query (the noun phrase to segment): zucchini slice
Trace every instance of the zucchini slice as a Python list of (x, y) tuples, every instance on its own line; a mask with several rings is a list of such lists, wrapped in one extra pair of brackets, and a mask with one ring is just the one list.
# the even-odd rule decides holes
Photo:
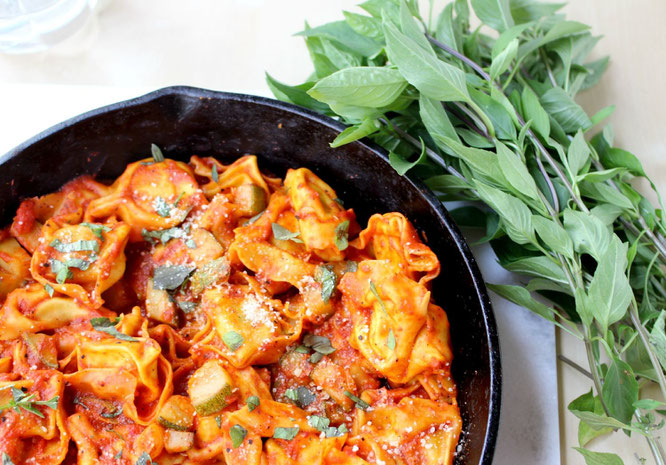
[(187, 431), (193, 428), (195, 410), (191, 403), (189, 398), (178, 395), (172, 395), (161, 408), (158, 418), (158, 422), (164, 427), (178, 431)]
[(219, 361), (215, 360), (209, 360), (200, 367), (192, 376), (188, 382), (188, 391), (192, 404), (199, 415), (210, 415), (218, 412), (225, 408), (228, 404), (227, 400), (230, 396), (234, 388), (232, 380), (230, 376)]
[(168, 429), (165, 434), (164, 441), (164, 447), (168, 453), (177, 453), (184, 452), (192, 448), (194, 443), (194, 433), (192, 432), (177, 431), (170, 429)]
[(151, 319), (174, 326), (178, 326), (178, 314), (175, 305), (170, 298), (168, 292), (162, 289), (155, 289), (153, 279), (149, 279), (147, 284), (145, 304), (147, 315)]
[(254, 184), (243, 184), (235, 189), (234, 202), (238, 208), (240, 213), (245, 216), (255, 216), (266, 208), (267, 204), (266, 193), (262, 188)]

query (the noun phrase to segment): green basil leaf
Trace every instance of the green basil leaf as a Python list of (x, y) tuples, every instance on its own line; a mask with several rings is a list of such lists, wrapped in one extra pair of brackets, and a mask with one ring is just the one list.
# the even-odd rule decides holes
[(513, 272), (532, 276), (545, 278), (563, 284), (568, 284), (568, 281), (562, 269), (546, 256), (534, 256), (536, 257), (523, 258), (509, 263), (503, 264), (504, 268)]
[(533, 227), (531, 220), (532, 215), (530, 209), (519, 199), (487, 185), (477, 182), (476, 186), (479, 197), (496, 211), (500, 215), (502, 224), (510, 238), (519, 244), (525, 244), (534, 242), (536, 240)]
[(429, 98), (422, 94), (419, 94), (419, 114), (424, 125), (436, 144), (442, 149), (446, 151), (450, 151), (448, 145), (440, 143), (438, 139), (444, 137), (449, 138), (460, 144), (460, 139), (440, 101)]
[(497, 31), (501, 32), (514, 26), (514, 22), (511, 11), (509, 0), (472, 0), (471, 3), (473, 9), (476, 15), (481, 21)]
[(543, 107), (548, 113), (552, 117), (557, 121), (565, 132), (570, 133), (574, 133), (580, 129), (586, 129), (591, 125), (591, 121), (583, 109), (562, 89), (558, 87), (554, 87), (545, 92), (541, 97), (540, 101)]
[(101, 224), (91, 223), (87, 222), (83, 222), (79, 225), (89, 228), (98, 238), (103, 239), (103, 237), (102, 233), (111, 231), (112, 228), (109, 227)]
[(155, 143), (151, 144), (151, 153), (153, 158), (156, 163), (162, 162), (166, 159), (165, 158), (161, 150)]
[(460, 46), (459, 37), (456, 33), (456, 26), (454, 26), (453, 17), (453, 13), (454, 3), (448, 3), (441, 12), (438, 17), (435, 33), (435, 37), (441, 42), (450, 47), (456, 51), (460, 51)]
[(573, 259), (573, 242), (562, 226), (554, 221), (537, 215), (533, 215), (532, 222), (539, 236), (547, 247), (560, 254)]
[(400, 1), (400, 29), (404, 35), (412, 40), (426, 52), (435, 56), (435, 53), (424, 33), (414, 19), (410, 10), (405, 1)]
[(639, 409), (654, 410), (665, 407), (666, 403), (664, 402), (651, 399), (641, 399), (633, 403), (634, 408)]
[(247, 435), (247, 431), (242, 425), (236, 424), (230, 428), (229, 433), (232, 443), (233, 448), (238, 448), (242, 444), (244, 440)]
[(155, 464), (152, 460), (150, 455), (146, 452), (142, 452), (142, 453), (139, 457), (135, 463), (135, 465), (142, 465)]
[(260, 398), (257, 396), (251, 396), (247, 398), (246, 403), (249, 412), (251, 412), (255, 409), (260, 405)]
[(516, 57), (519, 43), (517, 39), (513, 39), (497, 56), (492, 59), (490, 70), (491, 79), (495, 80), (507, 70)]
[(408, 171), (417, 165), (423, 162), (427, 159), (426, 152), (426, 147), (423, 139), (420, 139), (422, 148), (420, 154), (417, 159), (412, 162), (407, 161), (393, 151), (389, 152), (389, 161), (391, 165), (400, 176), (404, 176)]
[(350, 399), (355, 403), (356, 408), (363, 410), (367, 410), (370, 406), (370, 404), (358, 397), (354, 395), (354, 394), (347, 390), (346, 389), (343, 393), (343, 394)]
[(596, 452), (581, 448), (577, 447), (573, 447), (585, 458), (586, 465), (625, 465), (621, 458), (617, 455), (612, 453), (606, 453)]
[(617, 148), (609, 148), (608, 150), (600, 152), (600, 159), (603, 165), (608, 168), (626, 168), (628, 171), (637, 176), (646, 176), (646, 174), (639, 159), (631, 153), (625, 150)]
[(629, 365), (618, 358), (613, 358), (605, 375), (602, 390), (602, 395), (607, 406), (613, 417), (626, 424), (630, 423), (635, 410), (634, 403), (638, 401), (639, 386), (633, 371)]
[(580, 253), (588, 253), (594, 257), (597, 261), (603, 256), (611, 240), (611, 235), (608, 226), (595, 216), (589, 213), (580, 212), (567, 208), (563, 214), (565, 228), (574, 243), (574, 249)]
[(344, 21), (336, 21), (318, 27), (307, 29), (296, 34), (307, 37), (317, 37), (335, 41), (351, 51), (367, 57), (373, 56), (381, 51), (381, 45), (377, 42), (356, 32)]
[(382, 22), (377, 18), (363, 15), (347, 11), (343, 11), (343, 14), (348, 25), (357, 33), (370, 38), (378, 42), (383, 42)]
[(384, 27), (387, 43), (387, 53), (391, 61), (398, 69), (404, 78), (426, 96), (441, 101), (469, 101), (470, 97), (467, 90), (464, 72), (458, 68), (442, 61), (399, 31), (391, 24), (384, 22)]
[(377, 132), (380, 126), (377, 119), (364, 119), (361, 123), (348, 127), (338, 135), (330, 145), (332, 149), (352, 142)]
[(304, 408), (306, 407), (316, 400), (316, 396), (308, 388), (303, 386), (300, 386), (294, 389), (293, 388), (287, 389), (286, 394), (285, 392), (286, 397), (293, 401), (300, 408)]
[(153, 276), (153, 285), (155, 289), (162, 290), (174, 290), (181, 286), (195, 269), (195, 266), (181, 265), (165, 265), (155, 268)]
[(517, 192), (524, 195), (529, 198), (540, 202), (537, 186), (532, 176), (527, 169), (525, 163), (521, 160), (520, 156), (516, 154), (498, 140), (496, 144), (498, 161), (500, 168), (510, 186)]
[(349, 220), (345, 220), (337, 225), (335, 229), (335, 244), (339, 251), (343, 251), (347, 249), (348, 245), (348, 229), (350, 224)]
[(662, 310), (654, 324), (649, 336), (649, 341), (653, 348), (662, 367), (666, 370), (666, 338), (665, 325), (666, 311)]
[(589, 160), (590, 150), (584, 138), (582, 131), (579, 130), (576, 135), (572, 140), (567, 153), (567, 157), (566, 161), (570, 172), (572, 176), (576, 176)]
[(521, 98), (522, 100), (522, 106), (525, 119), (531, 121), (531, 127), (540, 135), (545, 139), (548, 139), (550, 132), (550, 127), (549, 116), (536, 95), (527, 85), (523, 89)]
[(131, 342), (138, 342), (135, 338), (120, 332), (115, 327), (118, 321), (112, 321), (108, 318), (104, 317), (100, 317), (96, 318), (92, 318), (90, 322), (93, 328), (97, 331), (104, 332), (118, 339)]
[(603, 335), (608, 327), (624, 317), (633, 295), (628, 279), (625, 273), (627, 266), (627, 244), (621, 242), (617, 236), (613, 236), (605, 252), (600, 257), (592, 280), (589, 286), (588, 295), (595, 302), (594, 313), (595, 319), (600, 323)]
[(293, 427), (276, 427), (274, 431), (273, 438), (277, 439), (292, 440), (297, 436), (300, 430), (301, 429), (297, 426)]
[(535, 2), (532, 0), (510, 0), (510, 8), (512, 16), (517, 24), (525, 23), (538, 20), (544, 17), (550, 16), (563, 7), (566, 3), (549, 3)]
[(407, 82), (398, 70), (384, 67), (355, 67), (340, 70), (320, 80), (308, 91), (309, 95), (318, 100), (328, 104), (343, 103), (347, 105), (365, 107), (383, 107), (392, 104), (407, 86)]
[(324, 113), (331, 110), (328, 105), (313, 98), (306, 92), (311, 89), (315, 82), (309, 82), (296, 86), (289, 86), (278, 81), (267, 73), (266, 74), (266, 81), (269, 88), (276, 98), (281, 100), (290, 102), (294, 104), (307, 107), (316, 111)]
[(336, 274), (332, 271), (331, 267), (324, 265), (320, 265), (315, 268), (314, 280), (321, 285), (321, 294), (322, 300), (326, 303), (328, 303), (335, 289), (337, 282), (337, 278)]
[(333, 353), (336, 349), (332, 346), (330, 341), (328, 337), (309, 334), (304, 336), (302, 341), (304, 346), (310, 348), (316, 352), (321, 354), (326, 355)]
[(241, 347), (244, 342), (244, 339), (242, 335), (234, 331), (228, 331), (222, 336), (222, 340), (227, 347), (233, 352), (237, 351)]
[(3, 452), (2, 455), (2, 465), (15, 465), (10, 456), (5, 452)]
[(293, 242), (300, 243), (304, 242), (299, 238), (301, 232), (293, 232), (280, 225), (276, 223), (272, 223), (272, 228), (273, 236), (278, 240), (290, 240)]
[(487, 283), (489, 289), (506, 299), (520, 306), (528, 309), (545, 319), (551, 322), (556, 322), (551, 308), (533, 298), (528, 290), (521, 286), (494, 284)]

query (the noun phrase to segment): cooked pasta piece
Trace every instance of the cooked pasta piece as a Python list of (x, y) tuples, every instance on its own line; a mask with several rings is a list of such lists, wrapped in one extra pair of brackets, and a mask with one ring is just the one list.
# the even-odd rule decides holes
[(284, 180), (260, 172), (257, 156), (247, 155), (225, 166), (214, 158), (193, 156), (188, 163), (166, 159), (154, 148), (155, 157), (130, 164), (110, 186), (84, 176), (68, 183), (58, 192), (22, 201), (12, 225), (0, 233), (0, 450), (16, 464), (127, 465), (158, 463), (162, 465), (281, 465), (302, 463), (316, 465), (452, 465), (462, 425), (451, 371), (452, 355), (447, 314), (431, 299), (430, 284), (440, 271), (440, 262), (405, 216), (397, 212), (373, 215), (364, 230), (357, 222), (353, 208), (343, 207), (335, 191), (312, 171), (302, 168), (288, 170)]

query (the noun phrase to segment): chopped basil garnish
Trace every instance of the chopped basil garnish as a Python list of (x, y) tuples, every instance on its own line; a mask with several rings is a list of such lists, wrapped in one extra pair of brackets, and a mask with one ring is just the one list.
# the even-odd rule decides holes
[(370, 404), (356, 396), (346, 389), (343, 394), (355, 402), (356, 408), (358, 408), (362, 410), (367, 410), (370, 406)]
[(339, 198), (336, 198), (333, 200), (341, 206), (344, 207), (344, 202), (343, 200)]
[(53, 297), (54, 293), (54, 288), (48, 283), (44, 285), (44, 288), (47, 293), (50, 296), (48, 297)]
[(35, 396), (35, 392), (29, 395), (21, 390), (14, 387), (15, 386), (9, 386), (12, 398), (8, 403), (0, 407), (0, 411), (10, 408), (14, 409), (16, 412), (20, 413), (21, 409), (34, 414), (41, 418), (45, 418), (44, 414), (34, 406), (43, 405), (55, 410), (56, 410), (60, 396), (55, 396), (47, 401), (39, 401), (33, 400)]
[(369, 282), (369, 286), (371, 291), (374, 295), (380, 304), (381, 308), (386, 315), (388, 316), (388, 312), (387, 311), (384, 303), (380, 296), (374, 283), (371, 279)]
[(165, 244), (172, 239), (185, 238), (190, 231), (190, 227), (181, 228), (177, 227), (173, 227), (168, 229), (163, 230), (151, 231), (144, 229), (142, 231), (142, 235), (144, 239), (149, 242), (153, 242), (153, 240), (158, 240)]
[(137, 342), (136, 339), (119, 331), (114, 327), (119, 321), (119, 317), (112, 321), (106, 317), (100, 317), (98, 318), (92, 318), (90, 321), (91, 324), (96, 331), (104, 332), (118, 339), (131, 342)]
[(172, 207), (163, 197), (159, 196), (154, 199), (153, 206), (155, 209), (156, 213), (163, 217), (170, 217)]
[(315, 364), (319, 362), (323, 359), (324, 355), (324, 354), (318, 352), (314, 352), (309, 358), (309, 362)]
[(219, 177), (216, 164), (214, 164), (211, 172), (212, 180), (217, 183), (219, 181)]
[(70, 243), (64, 243), (58, 239), (53, 239), (49, 245), (53, 248), (59, 252), (64, 253), (76, 252), (81, 251), (91, 251), (95, 253), (99, 251), (99, 243), (94, 240), (81, 240)]
[(265, 211), (264, 209), (263, 211), (262, 211), (248, 220), (245, 224), (245, 225), (249, 225), (254, 223), (255, 222), (262, 216)]
[(121, 460), (123, 451), (121, 448), (116, 455), (114, 457), (115, 460)]
[(101, 239), (103, 239), (103, 237), (102, 233), (111, 231), (112, 228), (109, 227), (104, 225), (92, 223), (84, 222), (79, 224), (82, 226), (89, 228), (93, 233), (94, 234)]
[(162, 162), (166, 159), (165, 158), (161, 149), (155, 144), (151, 144), (151, 153), (154, 160), (156, 163)]
[(395, 336), (392, 329), (390, 329), (389, 332), (387, 340), (387, 345), (390, 350), (395, 350), (396, 345), (396, 341)]
[(249, 412), (251, 412), (255, 409), (260, 405), (260, 400), (258, 396), (251, 396), (247, 398), (246, 402), (248, 409)]
[(298, 407), (303, 408), (309, 405), (316, 400), (316, 396), (307, 388), (303, 386), (300, 386), (296, 388), (290, 388), (286, 390), (285, 395), (288, 399), (292, 400)]
[(135, 465), (149, 465), (147, 464), (155, 465), (150, 456), (147, 452), (142, 452), (142, 453), (135, 463)]
[(337, 225), (335, 229), (335, 245), (340, 251), (344, 251), (348, 246), (348, 234), (349, 224), (350, 224), (349, 220), (346, 220)]
[(358, 270), (358, 266), (357, 262), (353, 261), (348, 261), (346, 262), (346, 266), (344, 272), (345, 273), (351, 272), (355, 272)]
[(328, 418), (321, 416), (313, 415), (307, 417), (308, 424), (319, 431), (324, 433), (327, 438), (336, 437), (340, 437), (347, 433), (348, 429), (344, 423), (337, 427), (338, 428), (330, 426), (330, 421)]
[(322, 300), (327, 304), (334, 291), (337, 283), (337, 277), (329, 265), (320, 265), (316, 267), (314, 277), (315, 281), (321, 284), (321, 294)]
[(80, 259), (68, 259), (63, 262), (56, 259), (50, 259), (50, 264), (51, 272), (56, 275), (56, 282), (59, 284), (63, 284), (68, 279), (72, 278), (73, 275), (70, 268), (77, 268), (83, 271), (87, 270), (92, 262)]
[(308, 334), (303, 337), (303, 345), (310, 348), (316, 352), (326, 355), (333, 353), (336, 349), (332, 346), (330, 341), (328, 337)]
[(273, 438), (278, 439), (291, 440), (296, 437), (300, 430), (301, 429), (297, 426), (293, 427), (275, 427)]
[(228, 259), (221, 257), (207, 263), (196, 270), (192, 275), (190, 279), (190, 289), (193, 295), (197, 295), (201, 294), (210, 286), (214, 284), (223, 278), (228, 277), (230, 269)]
[(7, 453), (3, 452), (2, 455), (2, 465), (15, 465), (11, 458)]
[(302, 243), (303, 241), (297, 236), (300, 236), (300, 232), (293, 232), (280, 225), (276, 223), (272, 223), (272, 231), (275, 239), (282, 240), (290, 240), (297, 243)]
[(247, 430), (238, 423), (230, 428), (229, 434), (234, 448), (238, 448), (244, 440), (247, 434)]
[(185, 265), (165, 265), (155, 268), (153, 276), (153, 285), (155, 289), (162, 290), (174, 290), (181, 286), (191, 273), (193, 272), (196, 267)]
[(193, 311), (197, 306), (198, 305), (194, 302), (188, 301), (177, 301), (177, 306), (185, 313), (189, 313)]
[(222, 336), (222, 339), (225, 345), (233, 352), (237, 350), (243, 345), (244, 339), (241, 334), (234, 331), (229, 331)]
[(221, 415), (220, 417), (219, 415), (215, 417), (215, 421), (218, 428), (221, 428), (222, 424), (222, 422)]
[(114, 410), (109, 412), (104, 412), (100, 414), (102, 417), (106, 418), (111, 419), (115, 418), (119, 416), (123, 413), (123, 409), (122, 406), (120, 407), (114, 408)]
[(89, 410), (89, 408), (78, 396), (74, 396), (72, 400), (72, 403), (76, 405), (79, 405), (86, 410)]
[(310, 349), (307, 347), (303, 345), (300, 345), (294, 349), (296, 353), (308, 354), (310, 353)]

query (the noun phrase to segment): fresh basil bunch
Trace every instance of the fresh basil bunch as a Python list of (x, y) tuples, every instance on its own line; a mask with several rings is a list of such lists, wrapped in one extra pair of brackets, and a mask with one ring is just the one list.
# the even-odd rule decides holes
[[(389, 151), (391, 164), (401, 175), (409, 171), (425, 180), (443, 201), (467, 199), (472, 205), (451, 211), (460, 226), (482, 228), (503, 267), (529, 277), (524, 286), (488, 285), (496, 293), (539, 314), (584, 343), (594, 390), (573, 401), (568, 408), (580, 419), (579, 438), (582, 447), (593, 438), (616, 429), (645, 436), (658, 464), (664, 464), (664, 454), (653, 433), (662, 426), (663, 402), (641, 397), (639, 389), (644, 383), (657, 382), (666, 399), (666, 335), (664, 331), (666, 292), (666, 233), (661, 202), (657, 209), (630, 184), (633, 178), (648, 178), (636, 156), (613, 146), (613, 132), (608, 125), (591, 137), (590, 133), (614, 111), (609, 106), (590, 118), (574, 99), (576, 93), (597, 83), (609, 60), (585, 61), (599, 38), (590, 34), (589, 27), (558, 14), (561, 4), (536, 3), (530, 0), (471, 0), (471, 6), (481, 25), (473, 28), (467, 0), (454, 0), (435, 16), (431, 1), (428, 15), (421, 16), (416, 0), (368, 0), (360, 5), (368, 15), (344, 12), (344, 20), (302, 30), (315, 70), (307, 82), (296, 86), (284, 85), (267, 74), (268, 84), (278, 98), (333, 116), (350, 125), (332, 143), (333, 148), (367, 136)], [(588, 464), (619, 464), (623, 461), (616, 455), (579, 449)], [(549, 307), (533, 297), (538, 293), (554, 304)]]

